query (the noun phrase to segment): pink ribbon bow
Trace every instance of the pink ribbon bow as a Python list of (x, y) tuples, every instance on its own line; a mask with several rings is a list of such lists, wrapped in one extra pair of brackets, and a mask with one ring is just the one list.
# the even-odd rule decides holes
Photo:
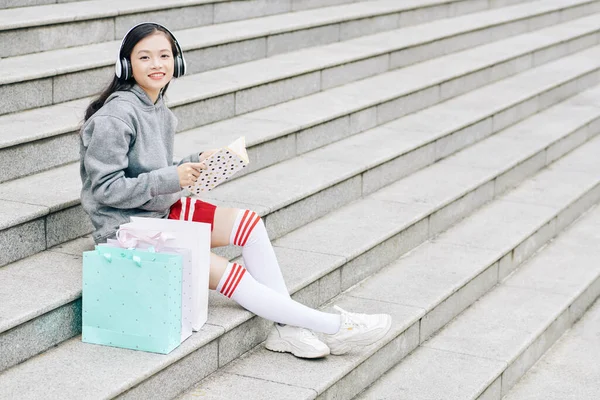
[(145, 243), (153, 247), (159, 252), (165, 245), (167, 241), (174, 238), (174, 236), (163, 232), (159, 232), (151, 236), (143, 234), (135, 230), (124, 228), (120, 228), (116, 234), (116, 238), (122, 248), (137, 248), (140, 242)]

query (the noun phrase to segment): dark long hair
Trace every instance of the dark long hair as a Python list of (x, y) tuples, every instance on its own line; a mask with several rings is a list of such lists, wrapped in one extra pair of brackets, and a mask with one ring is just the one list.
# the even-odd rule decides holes
[[(153, 23), (146, 23), (136, 27), (128, 33), (126, 38), (122, 46), (119, 56), (120, 58), (124, 57), (131, 61), (131, 54), (136, 44), (143, 39), (153, 34), (158, 31), (163, 32), (171, 44), (173, 59), (178, 55), (177, 47), (170, 33), (161, 26)], [(86, 121), (99, 110), (110, 95), (116, 91), (126, 90), (132, 87), (136, 81), (132, 77), (126, 81), (114, 75), (112, 81), (109, 85), (99, 96), (96, 100), (92, 101), (86, 110), (84, 120)], [(168, 82), (160, 93), (164, 96), (169, 85)]]

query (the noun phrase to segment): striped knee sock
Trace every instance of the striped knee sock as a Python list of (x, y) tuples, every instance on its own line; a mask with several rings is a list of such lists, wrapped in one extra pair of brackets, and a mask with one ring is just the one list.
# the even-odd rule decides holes
[(256, 281), (250, 273), (242, 266), (236, 263), (229, 263), (218, 285), (216, 290), (235, 301), (243, 307), (253, 313), (264, 318), (278, 323), (301, 327), (328, 334), (336, 333), (340, 327), (340, 316), (336, 314), (325, 313), (309, 308), (274, 290)]
[(230, 238), (230, 243), (234, 245), (242, 247), (242, 256), (246, 267), (255, 279), (262, 284), (284, 295), (289, 297), (289, 293), (285, 284), (282, 273), (268, 235), (263, 221), (258, 214), (249, 210), (240, 210), (232, 230)]

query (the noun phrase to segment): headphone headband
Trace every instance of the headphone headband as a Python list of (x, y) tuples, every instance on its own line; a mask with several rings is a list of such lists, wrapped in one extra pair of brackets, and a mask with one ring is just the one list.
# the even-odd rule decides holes
[(115, 66), (115, 74), (119, 79), (127, 80), (132, 77), (132, 73), (130, 61), (125, 57), (121, 57), (121, 52), (124, 44), (129, 34), (136, 28), (142, 25), (149, 24), (156, 25), (162, 28), (169, 33), (175, 44), (178, 54), (174, 58), (174, 72), (173, 76), (176, 78), (183, 76), (186, 71), (186, 64), (181, 47), (172, 32), (164, 26), (155, 22), (142, 22), (130, 28), (124, 36), (118, 50), (117, 59)]

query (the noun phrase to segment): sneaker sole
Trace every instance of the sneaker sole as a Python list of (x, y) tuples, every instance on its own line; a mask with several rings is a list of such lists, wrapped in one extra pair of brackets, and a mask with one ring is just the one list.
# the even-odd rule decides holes
[(289, 344), (288, 342), (279, 340), (272, 340), (265, 344), (265, 348), (271, 351), (284, 353), (286, 352), (290, 353), (299, 358), (310, 358), (308, 359), (317, 358), (322, 358), (330, 354), (330, 351), (322, 352), (306, 352), (302, 350), (296, 348)]
[(372, 337), (361, 340), (354, 341), (350, 343), (348, 342), (341, 343), (337, 345), (333, 345), (329, 344), (331, 355), (342, 355), (347, 353), (351, 351), (357, 347), (364, 347), (375, 343), (383, 338), (389, 331), (391, 327), (391, 316), (388, 315), (386, 319), (386, 324), (383, 330), (376, 335)]

